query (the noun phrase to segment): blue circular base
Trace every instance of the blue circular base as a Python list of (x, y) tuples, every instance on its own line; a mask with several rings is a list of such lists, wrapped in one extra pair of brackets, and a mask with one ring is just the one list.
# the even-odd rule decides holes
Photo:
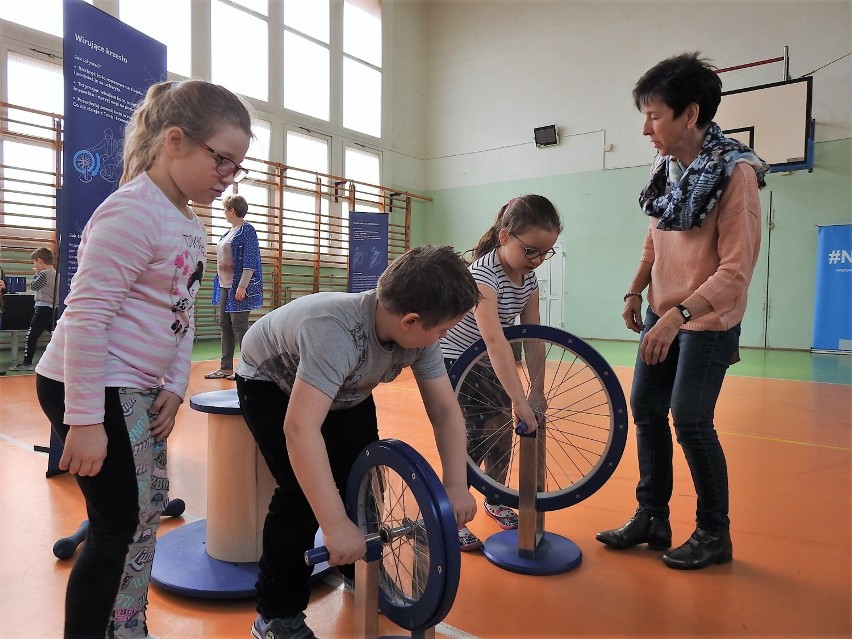
[[(178, 527), (157, 539), (156, 549), (150, 581), (166, 590), (190, 597), (216, 599), (239, 598), (250, 598), (255, 596), (255, 585), (259, 570), (257, 562), (237, 563), (220, 561), (209, 556), (206, 551), (206, 520), (201, 520)], [(314, 567), (311, 580), (318, 579), (331, 569), (325, 562)], [(317, 532), (318, 546), (322, 543), (321, 532)]]
[(522, 557), (519, 553), (517, 528), (494, 534), (485, 541), (483, 551), (486, 557), (494, 564), (512, 572), (534, 575), (547, 575), (560, 574), (576, 568), (582, 562), (582, 552), (577, 544), (568, 539), (558, 535), (544, 532), (536, 548), (533, 557)]

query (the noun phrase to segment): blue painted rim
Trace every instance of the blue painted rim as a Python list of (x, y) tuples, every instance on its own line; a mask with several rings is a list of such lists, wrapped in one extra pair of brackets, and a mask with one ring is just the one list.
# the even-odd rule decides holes
[[(504, 328), (504, 334), (510, 343), (530, 339), (548, 341), (581, 358), (594, 370), (606, 391), (612, 417), (609, 439), (603, 455), (590, 473), (564, 490), (539, 492), (536, 499), (536, 511), (543, 512), (557, 510), (579, 503), (593, 494), (611, 477), (621, 458), (626, 445), (628, 426), (628, 411), (623, 391), (615, 373), (603, 357), (591, 346), (580, 338), (561, 329), (542, 325), (526, 325), (522, 324)], [(496, 494), (504, 505), (517, 508), (519, 500), (518, 492), (492, 479), (468, 456), (468, 483), (481, 492), (484, 484), (490, 492)], [(469, 347), (455, 362), (448, 372), (452, 386), (455, 391), (462, 378), (477, 359), (487, 353), (484, 340), (480, 339)]]
[(392, 438), (371, 443), (362, 452), (351, 469), (347, 489), (347, 508), (350, 518), (364, 529), (359, 506), (362, 490), (370, 476), (369, 471), (376, 466), (386, 466), (402, 478), (413, 495), (422, 515), (429, 541), (429, 571), (425, 588), (421, 597), (410, 605), (397, 607), (380, 586), (378, 607), (395, 625), (412, 630), (425, 629), (439, 624), (450, 610), (456, 596), (460, 577), (461, 561), (455, 518), (450, 501), (440, 480), (428, 462), (408, 444)]

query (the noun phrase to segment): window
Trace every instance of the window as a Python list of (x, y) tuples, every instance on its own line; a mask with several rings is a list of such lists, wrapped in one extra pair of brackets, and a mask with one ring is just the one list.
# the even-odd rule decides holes
[(382, 43), (381, 10), (380, 0), (344, 0), (343, 46), (343, 112), (342, 123), (344, 127), (376, 137), (381, 137), (381, 106), (382, 102), (381, 71)]
[[(7, 59), (7, 90), (8, 102), (15, 105), (63, 115), (64, 111), (64, 98), (63, 71), (60, 65), (10, 52)], [(49, 127), (53, 124), (47, 117), (16, 111), (14, 119), (34, 123), (36, 127), (9, 122), (9, 130), (51, 139), (53, 134), (41, 127)]]
[(343, 126), (347, 128), (381, 138), (381, 72), (348, 58), (344, 58), (343, 73)]
[[(316, 247), (317, 221), (316, 217), (317, 185), (312, 175), (297, 169), (288, 169), (283, 199), (284, 241), (283, 250), (312, 253), (318, 249), (325, 254), (329, 250), (328, 230), (321, 231), (320, 247)], [(329, 140), (291, 130), (287, 131), (286, 164), (310, 171), (329, 174)], [(327, 220), (329, 213), (329, 201), (327, 197), (321, 197), (320, 206), (320, 218)], [(326, 185), (321, 184), (321, 191), (326, 191)]]
[[(255, 160), (247, 160), (242, 163), (249, 171), (248, 177), (239, 184), (238, 193), (246, 198), (249, 208), (247, 218), (256, 229), (261, 249), (270, 247), (270, 230), (269, 226), (271, 201), (268, 171), (268, 166)], [(263, 121), (254, 121), (251, 126), (255, 136), (252, 140), (247, 156), (261, 160), (268, 160), (271, 135), (271, 123)], [(218, 236), (213, 238), (218, 241)]]
[(5, 225), (44, 229), (54, 229), (56, 209), (54, 177), (55, 169), (55, 152), (49, 147), (3, 140), (1, 150), (4, 167), (2, 171), (2, 186), (5, 196), (2, 220)]
[(380, 0), (344, 0), (343, 49), (344, 53), (376, 67), (381, 67), (382, 45), (381, 12), (381, 5)]
[[(4, 140), (0, 146), (0, 174), (4, 196), (2, 221), (5, 225), (44, 229), (53, 229), (56, 211), (55, 182), (54, 118), (40, 113), (32, 113), (19, 109), (9, 109), (8, 131), (33, 136), (26, 142)], [(9, 104), (63, 115), (63, 75), (61, 66), (45, 61), (21, 55), (10, 51), (6, 61), (6, 88)]]
[[(345, 177), (362, 183), (377, 185), (381, 184), (380, 167), (380, 157), (378, 153), (347, 146), (344, 155)], [(379, 203), (381, 196), (380, 189), (361, 186), (358, 193), (359, 198), (363, 197), (367, 200), (375, 203), (375, 205), (360, 201), (355, 204), (358, 211), (380, 211)]]
[[(0, 3), (0, 18), (18, 24), (59, 37), (63, 36), (63, 0), (41, 0), (37, 2), (26, 2), (7, 0)], [(91, 0), (86, 0), (91, 4)]]
[(289, 0), (283, 4), (285, 29), (283, 36), (283, 106), (288, 109), (326, 121), (330, 120), (330, 89), (329, 4), (327, 0)]
[[(167, 46), (167, 68), (170, 72), (187, 77), (192, 77), (191, 62), (192, 31), (191, 26), (191, 0), (146, 0), (142, 2), (135, 0), (121, 0), (119, 10), (120, 20)], [(169, 19), (162, 19), (166, 14)]]
[[(268, 101), (268, 62), (269, 56), (268, 33), (268, 22), (265, 11), (259, 12), (237, 7), (235, 3), (222, 0), (213, 0), (211, 7), (211, 76), (212, 82), (223, 85), (238, 93), (264, 101)], [(239, 4), (266, 7), (266, 0), (244, 0)]]

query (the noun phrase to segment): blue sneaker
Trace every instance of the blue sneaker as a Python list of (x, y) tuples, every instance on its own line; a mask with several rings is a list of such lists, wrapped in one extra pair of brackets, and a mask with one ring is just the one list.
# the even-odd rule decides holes
[(259, 614), (252, 625), (251, 634), (254, 639), (317, 639), (315, 635), (305, 623), (305, 615), (301, 612), (292, 617), (275, 618), (268, 620), (265, 619)]

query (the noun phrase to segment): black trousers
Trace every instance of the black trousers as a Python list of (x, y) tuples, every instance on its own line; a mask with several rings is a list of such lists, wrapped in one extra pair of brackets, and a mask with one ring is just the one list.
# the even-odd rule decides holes
[(23, 364), (32, 364), (35, 355), (37, 343), (39, 339), (44, 332), (52, 327), (55, 308), (48, 306), (36, 306), (31, 320), (26, 339), (26, 343), (23, 360)]
[[(304, 552), (313, 548), (318, 522), (295, 475), (290, 462), (283, 425), (290, 397), (273, 382), (245, 379), (237, 375), (236, 380), (239, 400), (244, 418), (277, 484), (264, 524), (262, 557), (259, 564), (260, 572), (257, 584), (257, 611), (267, 619), (292, 616), (307, 609), (310, 591), (309, 580), (314, 568), (305, 565)], [(328, 412), (321, 428), (334, 480), (344, 501), (350, 469), (365, 446), (378, 439), (378, 431), (375, 405), (372, 396), (352, 408)], [(354, 576), (354, 566), (340, 567), (342, 574)]]

